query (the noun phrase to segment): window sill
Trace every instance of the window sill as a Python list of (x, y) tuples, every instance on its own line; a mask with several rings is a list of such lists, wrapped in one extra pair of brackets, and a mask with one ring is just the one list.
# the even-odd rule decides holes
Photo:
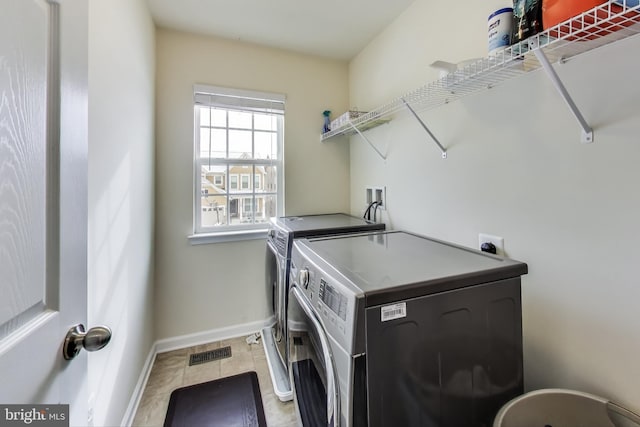
[(234, 231), (232, 231), (213, 233), (207, 233), (195, 234), (188, 236), (189, 243), (192, 245), (198, 245), (240, 241), (251, 240), (266, 239), (267, 233), (266, 227), (265, 229)]

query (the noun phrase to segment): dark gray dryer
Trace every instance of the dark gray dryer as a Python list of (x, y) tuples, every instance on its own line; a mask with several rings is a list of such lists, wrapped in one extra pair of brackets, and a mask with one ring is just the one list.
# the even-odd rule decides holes
[(303, 426), (489, 427), (500, 406), (523, 392), (520, 276), (527, 272), (527, 264), (406, 232), (380, 232), (364, 235), (296, 240), (292, 251), (288, 321), (289, 335), (289, 372), (298, 415)]
[(294, 239), (306, 237), (336, 235), (381, 230), (385, 229), (385, 223), (377, 223), (343, 213), (277, 217), (270, 219), (270, 227), (268, 231), (266, 258), (266, 282), (267, 298), (271, 303), (275, 319), (275, 323), (270, 327), (263, 329), (262, 336), (275, 394), (284, 402), (292, 398), (287, 371), (286, 313), (288, 292), (288, 275), (290, 262), (291, 250)]

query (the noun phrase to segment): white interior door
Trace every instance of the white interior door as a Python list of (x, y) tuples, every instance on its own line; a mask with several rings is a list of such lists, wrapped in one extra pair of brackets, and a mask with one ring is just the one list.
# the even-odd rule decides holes
[(62, 357), (62, 344), (69, 327), (86, 321), (87, 195), (87, 5), (85, 0), (61, 0), (57, 2), (42, 0), (0, 0), (0, 405), (69, 404), (71, 425), (87, 425), (86, 351), (69, 362)]

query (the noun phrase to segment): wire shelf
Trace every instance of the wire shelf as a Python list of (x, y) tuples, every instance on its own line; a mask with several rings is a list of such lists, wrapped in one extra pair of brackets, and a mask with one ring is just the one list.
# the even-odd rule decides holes
[(540, 49), (551, 63), (563, 61), (594, 49), (640, 33), (640, 4), (635, 0), (612, 0), (513, 45), (492, 56), (480, 59), (439, 79), (395, 99), (390, 102), (322, 135), (321, 141), (337, 136), (355, 134), (357, 129), (363, 131), (390, 121), (393, 115), (409, 106), (417, 113), (440, 106), (492, 87), (505, 81), (539, 69), (542, 65), (535, 54), (535, 50)]

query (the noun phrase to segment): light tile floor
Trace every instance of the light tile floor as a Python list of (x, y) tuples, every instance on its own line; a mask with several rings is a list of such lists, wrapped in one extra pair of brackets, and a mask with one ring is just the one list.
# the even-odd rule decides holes
[[(153, 364), (152, 369), (133, 422), (133, 426), (163, 426), (171, 392), (175, 389), (237, 374), (254, 370), (257, 374), (267, 423), (269, 427), (292, 427), (297, 425), (295, 415), (293, 402), (281, 402), (274, 393), (266, 358), (261, 340), (256, 344), (247, 344), (245, 336), (217, 342), (158, 354)], [(199, 365), (189, 366), (189, 356), (194, 353), (202, 352), (226, 346), (231, 346), (232, 357), (204, 363)]]

